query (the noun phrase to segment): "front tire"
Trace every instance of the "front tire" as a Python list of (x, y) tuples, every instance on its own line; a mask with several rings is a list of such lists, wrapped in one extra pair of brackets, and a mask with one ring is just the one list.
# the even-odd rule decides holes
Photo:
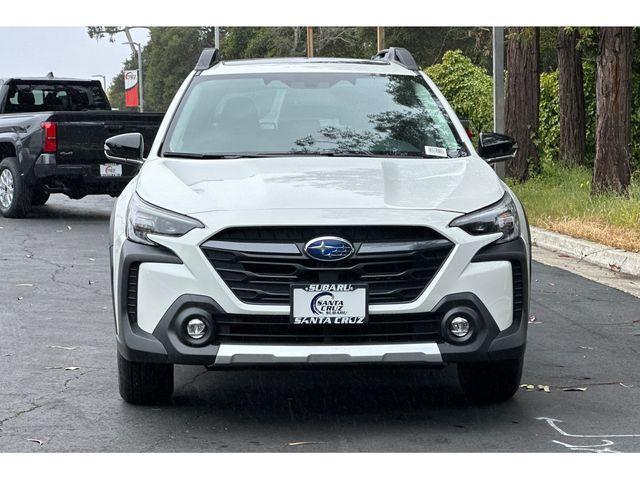
[(28, 186), (20, 173), (17, 159), (13, 157), (4, 158), (0, 164), (0, 212), (4, 217), (13, 218), (24, 218), (28, 214), (31, 204), (31, 198)]
[(172, 364), (162, 364), (131, 362), (118, 353), (119, 388), (121, 397), (128, 403), (139, 405), (149, 405), (166, 403), (172, 397), (174, 386), (174, 368)]
[(517, 392), (521, 380), (524, 358), (520, 357), (515, 359), (501, 361), (468, 363), (458, 364), (458, 374), (459, 382), (466, 397), (473, 403), (496, 403), (508, 400)]

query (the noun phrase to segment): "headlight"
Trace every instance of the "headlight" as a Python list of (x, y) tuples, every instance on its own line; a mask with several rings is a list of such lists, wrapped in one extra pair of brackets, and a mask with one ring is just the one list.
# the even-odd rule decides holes
[(180, 236), (185, 234), (195, 228), (204, 228), (204, 225), (198, 220), (154, 206), (144, 201), (135, 193), (129, 203), (127, 219), (127, 236), (130, 241), (148, 245), (156, 245), (153, 241), (148, 238), (148, 234), (154, 234), (170, 236)]
[(457, 227), (461, 228), (471, 235), (484, 235), (494, 233), (503, 233), (502, 237), (498, 239), (495, 243), (501, 243), (513, 240), (519, 237), (520, 233), (520, 224), (515, 202), (509, 193), (505, 193), (502, 199), (497, 203), (478, 211), (470, 213), (455, 219), (450, 223), (450, 227)]

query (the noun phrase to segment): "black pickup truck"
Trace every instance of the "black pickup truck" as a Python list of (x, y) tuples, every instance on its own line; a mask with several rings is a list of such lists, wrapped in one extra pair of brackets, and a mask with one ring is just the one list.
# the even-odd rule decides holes
[(0, 213), (6, 217), (20, 218), (26, 216), (32, 205), (43, 205), (52, 193), (62, 193), (75, 199), (94, 194), (106, 194), (117, 196), (136, 173), (137, 167), (112, 164), (104, 157), (103, 144), (107, 138), (121, 133), (136, 132), (142, 133), (148, 153), (162, 119), (163, 114), (113, 111), (99, 81), (55, 78), (50, 76), (42, 78), (22, 78), (0, 79)]

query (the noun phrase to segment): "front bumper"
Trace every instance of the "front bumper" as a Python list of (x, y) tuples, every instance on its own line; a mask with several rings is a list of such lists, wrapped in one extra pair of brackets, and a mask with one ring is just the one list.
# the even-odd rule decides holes
[[(229, 313), (214, 297), (194, 288), (193, 293), (186, 293), (173, 298), (169, 284), (177, 278), (187, 277), (185, 270), (191, 271), (176, 253), (166, 248), (145, 246), (126, 241), (122, 245), (118, 261), (115, 285), (117, 289), (116, 314), (118, 349), (130, 361), (184, 364), (201, 364), (216, 368), (245, 367), (337, 365), (367, 364), (384, 365), (413, 364), (427, 366), (441, 366), (450, 363), (498, 360), (522, 357), (525, 349), (528, 313), (529, 272), (530, 268), (528, 250), (522, 238), (505, 244), (484, 246), (475, 252), (457, 282), (449, 282), (461, 288), (453, 292), (449, 291), (425, 311), (442, 313), (443, 322), (448, 311), (459, 306), (471, 307), (478, 315), (479, 323), (477, 333), (468, 343), (460, 344), (444, 340), (429, 342), (411, 343), (304, 345), (217, 343), (214, 339), (199, 345), (192, 345), (181, 336), (183, 322), (194, 309), (210, 318), (214, 324), (216, 315)], [(496, 307), (509, 292), (512, 298), (517, 294), (514, 289), (495, 292), (497, 300), (490, 297), (482, 284), (482, 275), (489, 279), (499, 273), (504, 278), (505, 263), (509, 265), (509, 283), (517, 265), (520, 273), (519, 306), (509, 299), (509, 307), (513, 313), (506, 327), (504, 318), (496, 318), (492, 311), (502, 315), (504, 310)], [(135, 286), (150, 283), (156, 284), (151, 290), (141, 289), (135, 309), (127, 302), (131, 271), (135, 271)], [(178, 277), (165, 276), (162, 272), (172, 272)], [(152, 323), (147, 320), (151, 317), (160, 318)], [(230, 313), (246, 313), (239, 310)], [(470, 277), (464, 272), (473, 272)]]

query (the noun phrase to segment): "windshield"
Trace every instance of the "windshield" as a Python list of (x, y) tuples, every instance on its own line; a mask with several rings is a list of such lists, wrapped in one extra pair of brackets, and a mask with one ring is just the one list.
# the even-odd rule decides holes
[(11, 113), (49, 111), (109, 110), (110, 106), (99, 83), (95, 82), (75, 83), (59, 82), (28, 83), (13, 83), (10, 88), (8, 97), (4, 112)]
[(276, 74), (200, 76), (194, 80), (174, 117), (164, 144), (164, 155), (194, 157), (248, 155), (348, 154), (359, 155), (428, 156), (451, 157), (465, 156), (467, 152), (444, 109), (422, 78), (415, 76), (338, 73), (288, 73)]

